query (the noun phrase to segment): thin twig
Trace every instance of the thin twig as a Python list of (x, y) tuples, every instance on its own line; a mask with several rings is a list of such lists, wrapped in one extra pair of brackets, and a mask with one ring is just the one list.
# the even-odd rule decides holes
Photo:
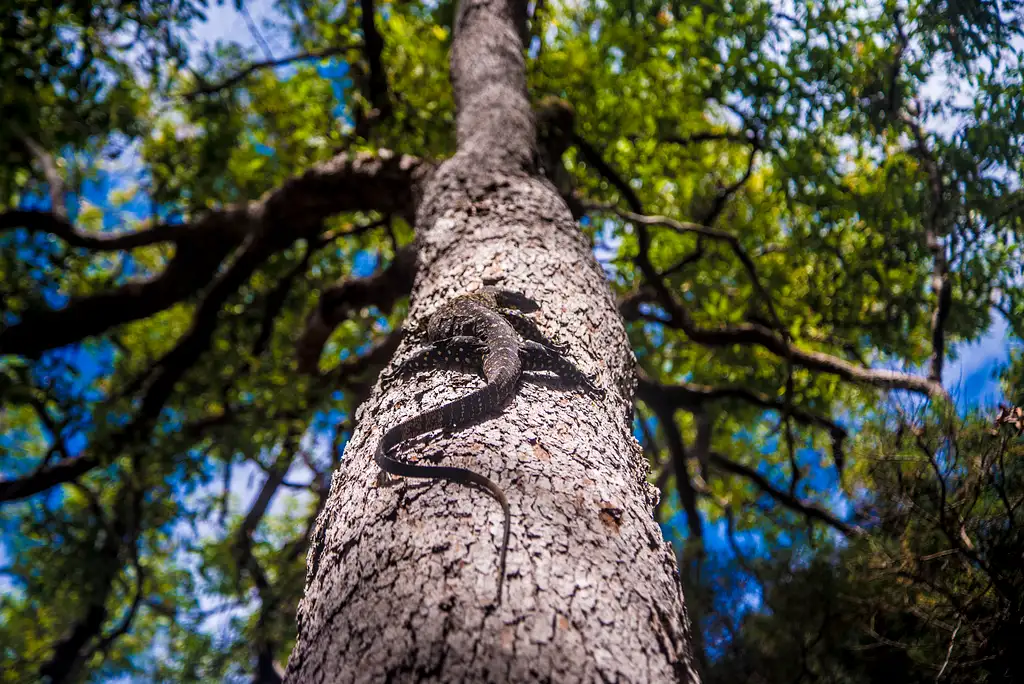
[(950, 641), (945, 660), (936, 677), (936, 683), (940, 680), (944, 673), (950, 661), (951, 655), (957, 634), (962, 624), (962, 618), (959, 618), (957, 625), (951, 636)]
[(864, 534), (864, 530), (857, 526), (848, 524), (840, 520), (816, 504), (805, 502), (778, 489), (763, 475), (751, 468), (737, 463), (713, 451), (708, 454), (712, 465), (727, 472), (743, 477), (784, 506), (811, 518), (818, 520), (849, 536), (859, 536)]
[(185, 95), (185, 100), (190, 100), (199, 96), (212, 94), (232, 87), (240, 82), (253, 73), (266, 68), (274, 68), (299, 61), (320, 59), (341, 54), (349, 50), (352, 46), (338, 46), (316, 51), (305, 52), (278, 59), (273, 59), (254, 63), (220, 82), (203, 86)]

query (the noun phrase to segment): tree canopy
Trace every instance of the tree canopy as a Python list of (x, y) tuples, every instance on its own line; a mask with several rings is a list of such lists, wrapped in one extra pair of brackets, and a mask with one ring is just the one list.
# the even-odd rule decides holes
[[(1022, 3), (1011, 0), (654, 3), (613, 1), (533, 4), (526, 73), (548, 174), (564, 195), (608, 274), (638, 362), (636, 434), (649, 457), (665, 536), (685, 550), (684, 577), (711, 682), (759, 672), (765, 681), (867, 681), (896, 667), (909, 680), (1000, 681), (1014, 672), (1008, 656), (1022, 635), (1021, 416), (1024, 323)], [(192, 35), (210, 9), (204, 1), (125, 2), (17, 2), (0, 32), (0, 287), (0, 449), (0, 568), (0, 678), (7, 682), (80, 670), (91, 682), (127, 676), (171, 682), (251, 678), (291, 651), (309, 536), (363, 399), (398, 343), (415, 269), (414, 180), (454, 151), (454, 105), (447, 73), (454, 3), (277, 1), (261, 27), (236, 0), (253, 33), (201, 51)], [(960, 385), (950, 365), (995, 322), (1005, 327), (1002, 409), (978, 405), (976, 384)]]

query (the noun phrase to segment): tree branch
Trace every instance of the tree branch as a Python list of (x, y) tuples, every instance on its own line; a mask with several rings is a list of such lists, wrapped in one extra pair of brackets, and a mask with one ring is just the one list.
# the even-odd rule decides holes
[(210, 228), (194, 238), (180, 242), (178, 249), (162, 273), (147, 281), (129, 283), (113, 290), (71, 300), (63, 309), (37, 309), (24, 312), (20, 321), (0, 332), (0, 354), (15, 354), (36, 359), (45, 351), (67, 345), (103, 332), (115, 326), (149, 317), (183, 300), (203, 287), (215, 274), (221, 263), (235, 244), (235, 235), (210, 217), (197, 223), (197, 229)]
[[(875, 370), (861, 367), (825, 353), (801, 349), (778, 332), (764, 325), (752, 323), (712, 328), (702, 328), (697, 326), (684, 304), (672, 294), (649, 260), (650, 237), (645, 231), (638, 231), (640, 251), (637, 257), (638, 265), (648, 281), (654, 300), (662, 306), (670, 316), (669, 320), (660, 322), (681, 329), (695, 342), (709, 346), (756, 345), (807, 369), (828, 372), (849, 381), (865, 384), (884, 389), (904, 389), (935, 398), (948, 399), (948, 394), (939, 381), (891, 370)], [(755, 288), (762, 294), (777, 324), (779, 320), (769, 296), (757, 277), (755, 265), (741, 248), (736, 238), (729, 233), (697, 224), (684, 223), (660, 216), (649, 216), (613, 209), (618, 214), (642, 227), (649, 225), (664, 225), (680, 232), (689, 232), (706, 237), (729, 242), (753, 280)], [(629, 299), (629, 307), (623, 311), (639, 316), (639, 306), (642, 296)]]
[[(653, 392), (643, 401), (657, 418), (662, 431), (665, 436), (670, 458), (671, 469), (676, 479), (676, 488), (687, 517), (687, 526), (693, 536), (698, 539), (702, 537), (702, 520), (697, 505), (696, 490), (690, 477), (687, 465), (687, 457), (683, 438), (675, 421), (676, 407), (664, 400), (664, 396)], [(662, 476), (666, 475), (664, 470)]]
[(238, 251), (238, 256), (228, 269), (218, 276), (195, 313), (189, 329), (171, 350), (158, 361), (145, 380), (145, 392), (139, 412), (134, 421), (141, 426), (155, 421), (177, 383), (209, 347), (216, 329), (218, 315), (226, 302), (255, 272), (269, 256), (269, 250), (266, 244), (258, 238), (252, 237)]
[[(22, 500), (45, 491), (57, 485), (74, 481), (95, 468), (109, 463), (133, 441), (144, 439), (148, 432), (142, 432), (138, 417), (133, 422), (113, 435), (107, 443), (91, 445), (86, 453), (73, 459), (56, 463), (19, 478), (0, 480), (0, 503)], [(358, 395), (367, 392), (371, 382), (363, 377), (372, 369), (383, 367), (393, 355), (402, 337), (402, 331), (398, 330), (390, 334), (362, 356), (350, 358), (319, 378), (313, 388), (314, 393), (333, 391), (343, 386)], [(229, 408), (224, 413), (214, 414), (183, 427), (192, 439), (198, 439), (207, 429), (226, 424), (232, 417), (232, 412)], [(174, 378), (165, 372), (163, 383), (173, 387)], [(147, 403), (149, 413), (157, 408), (155, 398)], [(149, 391), (154, 392), (152, 383)]]
[(714, 224), (725, 208), (729, 199), (746, 184), (752, 174), (759, 149), (759, 144), (755, 136), (745, 172), (737, 181), (732, 184), (720, 189), (716, 194), (709, 208), (697, 216), (699, 222), (708, 225)]
[(572, 142), (577, 148), (585, 161), (589, 164), (617, 190), (630, 208), (632, 212), (639, 214), (643, 212), (642, 204), (635, 192), (616, 170), (611, 167), (597, 150), (574, 130), (571, 137)]
[(675, 420), (675, 411), (665, 405), (654, 404), (650, 407), (658, 417), (659, 422), (665, 435), (670, 456), (672, 469), (675, 476), (677, 492), (687, 516), (687, 526), (693, 536), (698, 539), (702, 537), (702, 520), (697, 506), (696, 491), (687, 466), (687, 457), (683, 439)]
[[(41, 666), (39, 672), (42, 679), (56, 684), (77, 679), (77, 675), (94, 649), (90, 649), (90, 643), (101, 635), (103, 624), (108, 616), (107, 601), (111, 593), (114, 581), (123, 568), (123, 554), (128, 548), (135, 558), (137, 552), (134, 548), (138, 542), (140, 510), (144, 492), (133, 479), (122, 484), (116, 501), (114, 515), (109, 517), (109, 522), (99, 521), (107, 528), (97, 552), (100, 558), (93, 565), (90, 575), (90, 587), (82, 587), (83, 593), (93, 589), (92, 594), (87, 596), (85, 611), (65, 636), (56, 643), (52, 654)], [(104, 645), (105, 641), (101, 638), (99, 644)], [(134, 616), (134, 610), (128, 614)]]
[(281, 483), (290, 463), (290, 459), (282, 458), (285, 464), (275, 468), (268, 479), (239, 531), (235, 550), (239, 573), (244, 569), (251, 577), (260, 599), (261, 605), (257, 620), (252, 648), (256, 655), (257, 664), (254, 684), (277, 684), (282, 681), (282, 672), (274, 657), (277, 645), (273, 632), (269, 627), (277, 607), (277, 594), (268, 577), (252, 550), (251, 535)]
[[(761, 282), (754, 262), (744, 249), (736, 236), (728, 232), (697, 223), (681, 222), (667, 217), (654, 215), (650, 216), (614, 208), (614, 212), (621, 217), (635, 223), (651, 226), (660, 226), (669, 228), (680, 234), (689, 233), (727, 243), (750, 277), (754, 287), (767, 306), (775, 324), (781, 327), (781, 322), (776, 311), (771, 297)], [(663, 278), (665, 274), (661, 274), (658, 279)]]
[[(265, 249), (249, 243), (240, 253), (233, 265), (217, 279), (195, 314), (190, 328), (170, 352), (160, 359), (135, 387), (128, 391), (133, 394), (142, 385), (145, 389), (139, 411), (128, 425), (113, 435), (110, 443), (102, 446), (116, 454), (135, 439), (145, 439), (173, 391), (175, 385), (208, 347), (216, 325), (217, 315), (228, 297), (237, 290), (266, 258)], [(85, 454), (74, 459), (38, 469), (30, 475), (17, 479), (0, 481), (0, 502), (23, 499), (62, 483), (76, 479), (103, 462), (104, 457), (97, 453), (97, 444)]]
[(937, 399), (949, 400), (949, 395), (941, 384), (926, 378), (893, 370), (865, 368), (825, 353), (802, 349), (780, 337), (775, 331), (762, 325), (749, 323), (737, 325), (706, 328), (697, 326), (685, 306), (668, 292), (663, 282), (660, 287), (656, 285), (652, 289), (660, 290), (654, 300), (666, 309), (670, 319), (658, 322), (680, 329), (695, 342), (708, 346), (721, 347), (739, 344), (760, 346), (785, 359), (789, 354), (795, 364), (808, 369), (833, 374), (845, 380), (882, 389), (904, 389)]
[(207, 286), (220, 268), (225, 257), (249, 234), (266, 234), (269, 248), (280, 250), (299, 238), (312, 236), (326, 218), (347, 211), (379, 211), (413, 217), (420, 185), (432, 171), (432, 166), (414, 158), (383, 151), (378, 154), (340, 155), (290, 180), (253, 202), (208, 213), (193, 223), (166, 228), (177, 240), (177, 251), (163, 272), (148, 281), (127, 284), (114, 290), (73, 300), (60, 310), (37, 310), (25, 312), (17, 323), (0, 332), (0, 354), (17, 354), (34, 359), (44, 352), (101, 333), (118, 325), (149, 317), (190, 296)]
[(160, 224), (147, 229), (135, 232), (92, 234), (80, 233), (66, 218), (49, 211), (31, 210), (12, 210), (0, 213), (0, 233), (17, 228), (24, 228), (30, 233), (47, 233), (59, 238), (71, 246), (99, 252), (128, 250), (165, 242), (176, 242), (194, 234), (198, 227), (194, 224)]
[(354, 312), (369, 306), (375, 306), (384, 311), (390, 310), (398, 299), (411, 293), (416, 270), (416, 252), (414, 243), (399, 249), (390, 265), (382, 271), (366, 278), (344, 280), (324, 290), (315, 309), (308, 315), (304, 330), (296, 343), (296, 355), (300, 372), (316, 376), (323, 348), (334, 329)]
[(236, 3), (237, 10), (241, 13), (254, 40), (259, 44), (261, 49), (268, 60), (273, 60), (274, 56), (272, 51), (249, 12), (245, 4), (244, 0), (238, 0)]
[(144, 596), (143, 587), (145, 580), (145, 573), (139, 559), (137, 544), (133, 544), (129, 547), (132, 563), (135, 569), (135, 577), (134, 596), (132, 601), (120, 622), (112, 631), (104, 635), (93, 651), (107, 651), (113, 643), (127, 632), (133, 623)]
[(676, 144), (684, 146), (694, 144), (712, 141), (725, 141), (748, 145), (756, 147), (759, 145), (758, 139), (750, 133), (746, 134), (734, 131), (714, 132), (709, 131), (684, 135), (667, 135), (660, 138), (664, 143)]
[[(952, 302), (952, 284), (941, 238), (945, 231), (942, 225), (945, 204), (944, 199), (945, 188), (938, 162), (928, 145), (926, 136), (918, 120), (904, 112), (900, 118), (910, 129), (915, 141), (915, 150), (928, 179), (931, 198), (931, 207), (924, 220), (926, 247), (933, 255), (932, 289), (936, 296), (936, 302), (931, 319), (932, 356), (930, 366), (929, 380), (940, 383), (945, 359), (945, 325)], [(917, 110), (921, 108), (918, 103)]]
[[(744, 387), (715, 387), (685, 383), (676, 385), (666, 385), (653, 380), (642, 371), (638, 371), (637, 397), (646, 403), (655, 402), (665, 402), (676, 408), (693, 412), (698, 411), (707, 404), (719, 401), (736, 400), (766, 409), (781, 412), (786, 410), (786, 403)], [(842, 445), (848, 434), (845, 428), (827, 418), (807, 412), (799, 408), (789, 407), (789, 416), (803, 425), (820, 428), (828, 432), (832, 441), (833, 455), (837, 468), (842, 469), (844, 459)]]
[(755, 470), (743, 465), (734, 462), (713, 451), (709, 453), (710, 463), (720, 470), (746, 478), (760, 490), (774, 499), (782, 505), (811, 519), (815, 519), (828, 525), (848, 536), (858, 536), (865, 533), (861, 528), (842, 522), (817, 504), (806, 502), (774, 487), (768, 479)]
[(391, 105), (387, 80), (383, 67), (382, 58), (384, 43), (375, 23), (375, 13), (374, 0), (360, 0), (361, 18), (361, 27), (364, 42), (363, 51), (369, 67), (369, 71), (367, 87), (368, 91), (368, 98), (376, 113), (372, 118), (377, 121), (388, 118), (391, 113)]
[(274, 68), (301, 61), (320, 59), (346, 53), (352, 46), (338, 46), (316, 51), (305, 52), (278, 59), (270, 59), (252, 64), (233, 75), (215, 84), (205, 84), (184, 96), (186, 100), (191, 100), (200, 96), (216, 93), (234, 86), (256, 71), (268, 68)]
[(89, 453), (70, 460), (64, 460), (37, 470), (30, 474), (19, 478), (0, 480), (0, 503), (19, 500), (26, 498), (47, 490), (57, 485), (75, 480), (100, 464), (100, 455), (93, 453)]

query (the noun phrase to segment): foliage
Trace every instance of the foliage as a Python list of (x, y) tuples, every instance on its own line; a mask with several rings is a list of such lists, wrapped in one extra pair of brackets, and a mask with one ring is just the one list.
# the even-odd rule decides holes
[(723, 651), (707, 671), (707, 681), (797, 681), (875, 682), (885, 680), (971, 682), (1018, 681), (1022, 675), (1018, 654), (1024, 610), (1024, 569), (1019, 561), (1024, 544), (1024, 472), (1021, 468), (1024, 436), (1017, 421), (972, 419), (946, 429), (901, 415), (892, 417), (895, 427), (880, 422), (869, 430), (857, 460), (867, 465), (873, 487), (869, 503), (871, 537), (813, 556), (783, 551), (749, 569), (764, 579), (766, 613), (751, 615), (735, 624), (723, 624), (715, 643)]

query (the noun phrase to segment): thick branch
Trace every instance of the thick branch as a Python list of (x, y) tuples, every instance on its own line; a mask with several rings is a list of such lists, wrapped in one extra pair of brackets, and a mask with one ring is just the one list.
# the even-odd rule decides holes
[[(195, 314), (191, 327), (172, 350), (158, 362), (146, 381), (146, 389), (139, 412), (128, 426), (113, 436), (112, 442), (104, 446), (116, 453), (135, 438), (141, 438), (148, 434), (178, 382), (208, 347), (214, 331), (218, 313), (229, 296), (234, 293), (266, 258), (266, 251), (250, 244), (228, 270), (218, 278)], [(0, 482), (0, 501), (18, 500), (46, 490), (55, 485), (76, 479), (101, 463), (103, 458), (93, 446), (87, 453), (72, 460), (45, 467), (24, 478)]]
[(0, 480), (0, 502), (21, 500), (47, 490), (59, 484), (73, 481), (80, 477), (100, 464), (100, 455), (91, 452), (73, 459), (61, 461), (53, 465), (49, 465), (21, 478)]
[[(195, 314), (190, 329), (178, 342), (174, 348), (158, 361), (144, 380), (145, 390), (140, 409), (130, 424), (112, 436), (111, 441), (103, 445), (104, 450), (116, 454), (134, 440), (143, 438), (150, 433), (153, 425), (173, 391), (175, 385), (208, 347), (216, 325), (217, 315), (228, 297), (235, 292), (266, 258), (266, 252), (250, 244), (240, 254), (231, 267), (217, 279)], [(104, 462), (104, 457), (95, 446), (81, 456), (37, 469), (34, 473), (18, 479), (0, 481), (0, 502), (23, 499), (62, 483), (72, 481)]]
[(171, 395), (177, 383), (209, 347), (215, 331), (219, 313), (228, 299), (244, 284), (263, 263), (269, 255), (268, 246), (257, 238), (251, 238), (247, 244), (239, 249), (239, 253), (232, 265), (217, 278), (195, 313), (189, 329), (170, 352), (161, 358), (148, 376), (145, 395), (135, 423), (147, 426), (156, 419)]
[[(690, 232), (699, 236), (727, 242), (740, 260), (751, 278), (754, 285), (770, 310), (776, 325), (780, 324), (770, 297), (758, 278), (755, 264), (742, 248), (737, 238), (729, 233), (698, 224), (683, 223), (661, 216), (645, 216), (636, 212), (616, 211), (619, 215), (634, 222), (638, 228), (639, 253), (636, 261), (649, 284), (653, 299), (664, 308), (671, 318), (663, 323), (681, 329), (695, 342), (709, 346), (730, 346), (735, 344), (758, 345), (796, 365), (837, 375), (843, 379), (885, 389), (903, 389), (920, 393), (930, 397), (948, 399), (948, 395), (940, 381), (891, 370), (875, 370), (861, 367), (825, 353), (801, 349), (791, 342), (786, 335), (764, 325), (753, 323), (713, 328), (702, 328), (697, 326), (683, 302), (673, 295), (649, 259), (650, 237), (644, 227), (651, 225), (667, 226), (679, 232)], [(628, 297), (619, 307), (624, 316), (641, 317), (639, 306), (644, 297)], [(842, 457), (834, 431), (833, 436), (837, 466), (841, 467)], [(783, 407), (783, 413), (791, 415), (791, 411)]]
[(283, 309), (289, 294), (299, 277), (305, 273), (312, 255), (319, 247), (315, 245), (307, 245), (302, 258), (274, 287), (266, 296), (257, 337), (253, 344), (251, 353), (254, 358), (262, 356), (266, 351), (270, 343), (274, 330), (274, 324)]
[(696, 538), (702, 537), (702, 522), (697, 505), (696, 490), (690, 478), (683, 438), (675, 421), (675, 407), (663, 400), (661, 395), (653, 394), (644, 402), (656, 416), (665, 436), (670, 458), (671, 467), (676, 479), (676, 489), (687, 517), (687, 524), (690, 531)]
[(413, 216), (420, 185), (433, 168), (417, 159), (383, 151), (378, 155), (341, 155), (311, 169), (247, 205), (211, 212), (193, 223), (166, 229), (177, 237), (177, 252), (163, 272), (148, 281), (128, 284), (114, 290), (73, 300), (64, 309), (26, 311), (19, 322), (0, 333), (0, 354), (17, 354), (34, 359), (45, 351), (100, 334), (113, 327), (150, 316), (206, 288), (228, 254), (249, 234), (266, 234), (269, 246), (277, 250), (317, 231), (326, 218), (345, 211), (378, 211)]
[(325, 219), (342, 212), (369, 211), (399, 215), (413, 222), (422, 185), (433, 171), (433, 165), (411, 156), (395, 154), (388, 150), (380, 150), (376, 153), (341, 154), (326, 162), (317, 165), (266, 194), (258, 201), (250, 204), (249, 211), (258, 214), (268, 232), (281, 232), (281, 239), (289, 236), (293, 239), (310, 235), (317, 230)]
[(696, 538), (702, 538), (702, 520), (697, 506), (696, 491), (690, 477), (687, 465), (687, 457), (682, 436), (675, 421), (675, 412), (666, 407), (656, 405), (651, 407), (657, 415), (665, 436), (670, 455), (672, 468), (675, 476), (677, 492), (687, 516), (687, 525), (692, 535)]
[(28, 210), (13, 210), (0, 213), (0, 233), (17, 228), (24, 228), (30, 233), (47, 233), (59, 238), (71, 246), (99, 252), (128, 250), (165, 242), (176, 242), (194, 234), (198, 228), (198, 224), (177, 224), (173, 225), (161, 224), (145, 230), (134, 232), (91, 234), (79, 232), (68, 220), (50, 211)]
[[(16, 479), (0, 480), (0, 503), (22, 500), (45, 491), (57, 485), (74, 481), (95, 468), (109, 462), (132, 442), (143, 438), (147, 433), (140, 433), (140, 422), (136, 420), (128, 426), (112, 435), (110, 441), (101, 444), (91, 445), (86, 453), (71, 460), (63, 461), (39, 469), (35, 472)], [(314, 396), (342, 388), (361, 395), (368, 391), (371, 382), (363, 378), (370, 370), (382, 367), (392, 358), (401, 338), (401, 331), (396, 331), (376, 345), (364, 355), (348, 359), (331, 372), (321, 376), (313, 389)], [(206, 430), (228, 423), (234, 414), (230, 409), (224, 413), (211, 415), (201, 420), (187, 425), (183, 429), (190, 439), (198, 440)], [(173, 376), (164, 373), (162, 386), (173, 385)], [(158, 410), (154, 398), (147, 403), (148, 411)], [(152, 394), (158, 386), (154, 381), (149, 390)]]
[(375, 23), (375, 13), (374, 0), (360, 0), (361, 18), (361, 27), (364, 41), (363, 52), (369, 67), (369, 71), (367, 87), (369, 101), (376, 110), (376, 114), (373, 118), (377, 120), (384, 119), (390, 116), (391, 108), (387, 79), (383, 68), (382, 57), (384, 43)]
[(129, 631), (132, 625), (144, 598), (145, 571), (139, 561), (137, 548), (134, 544), (129, 550), (132, 556), (132, 561), (135, 571), (135, 577), (134, 596), (131, 603), (117, 626), (108, 633), (104, 635), (93, 652), (108, 650), (113, 643)]
[(196, 224), (213, 228), (204, 237), (180, 243), (177, 251), (162, 273), (147, 281), (129, 283), (110, 291), (71, 300), (63, 309), (41, 309), (26, 311), (19, 322), (0, 332), (0, 353), (37, 358), (45, 351), (67, 345), (104, 332), (112, 327), (151, 316), (194, 294), (214, 276), (222, 261), (233, 248), (233, 236), (209, 219)]
[(369, 306), (375, 306), (382, 311), (390, 310), (398, 299), (408, 295), (411, 291), (416, 270), (416, 252), (414, 244), (410, 244), (398, 250), (392, 263), (382, 271), (365, 278), (344, 280), (324, 290), (321, 295), (317, 306), (307, 318), (305, 329), (296, 344), (296, 354), (300, 372), (315, 375), (323, 348), (334, 329), (354, 312)]

